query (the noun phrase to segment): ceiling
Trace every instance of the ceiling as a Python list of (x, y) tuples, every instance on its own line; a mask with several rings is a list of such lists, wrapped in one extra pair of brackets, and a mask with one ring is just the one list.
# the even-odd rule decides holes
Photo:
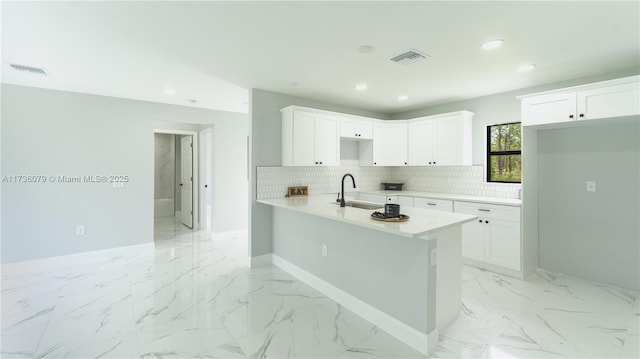
[[(426, 106), (640, 66), (640, 1), (468, 2), (238, 2), (3, 2), (2, 7), (2, 82), (23, 85), (246, 113), (250, 88), (256, 88), (386, 113), (395, 113)], [(427, 60), (410, 65), (392, 63), (389, 58), (415, 48), (430, 56)], [(45, 68), (47, 77), (13, 71), (7, 63)], [(499, 49), (488, 52), (479, 48), (483, 41), (502, 38), (506, 43)], [(518, 73), (515, 68), (522, 63), (536, 63), (536, 70), (526, 73)], [(367, 82), (368, 91), (355, 92), (355, 84)], [(357, 50), (362, 45), (373, 46), (373, 51), (364, 54)], [(175, 89), (175, 94), (167, 95), (162, 91), (167, 85)], [(397, 95), (408, 95), (408, 101), (398, 101)]]

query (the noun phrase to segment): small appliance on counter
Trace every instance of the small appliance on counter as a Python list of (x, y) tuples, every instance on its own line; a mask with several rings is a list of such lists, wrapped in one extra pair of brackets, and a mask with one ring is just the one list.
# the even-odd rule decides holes
[(381, 183), (384, 187), (384, 190), (401, 191), (404, 184), (405, 183), (395, 182), (383, 182)]
[(384, 205), (384, 213), (383, 213), (377, 211), (371, 214), (372, 219), (380, 221), (391, 222), (403, 222), (408, 221), (410, 217), (406, 215), (400, 213), (400, 204), (388, 204), (390, 203)]

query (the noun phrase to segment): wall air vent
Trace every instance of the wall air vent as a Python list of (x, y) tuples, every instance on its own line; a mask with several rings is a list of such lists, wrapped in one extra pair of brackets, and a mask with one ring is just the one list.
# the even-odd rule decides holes
[(409, 65), (426, 59), (429, 56), (414, 49), (410, 49), (410, 50), (406, 52), (391, 58), (391, 61), (404, 65)]
[(47, 76), (47, 74), (45, 70), (41, 68), (32, 67), (28, 66), (21, 65), (9, 63), (9, 66), (15, 70), (21, 72), (38, 75), (43, 76)]

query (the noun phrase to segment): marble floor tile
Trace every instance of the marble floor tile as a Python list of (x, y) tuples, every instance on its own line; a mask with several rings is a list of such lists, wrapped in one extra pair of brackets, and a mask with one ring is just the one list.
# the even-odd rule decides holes
[[(0, 355), (4, 358), (335, 358), (425, 358), (421, 354), (275, 266), (248, 267), (246, 234), (193, 232), (172, 218), (157, 219), (155, 248), (87, 254), (6, 265), (2, 266)], [(525, 281), (462, 265), (462, 310), (458, 319), (440, 331), (440, 341), (432, 358), (639, 358), (640, 302), (639, 293), (542, 270)]]

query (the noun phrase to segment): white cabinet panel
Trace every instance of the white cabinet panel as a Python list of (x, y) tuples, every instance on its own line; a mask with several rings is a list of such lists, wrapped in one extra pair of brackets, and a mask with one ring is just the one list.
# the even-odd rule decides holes
[(460, 111), (453, 113), (425, 117), (408, 121), (408, 164), (414, 166), (441, 165), (472, 165), (472, 125), (471, 121), (473, 114), (467, 111)]
[(462, 257), (473, 259), (479, 261), (484, 261), (485, 253), (485, 227), (481, 220), (476, 220), (478, 221), (466, 223), (462, 225)]
[(442, 199), (438, 199), (419, 197), (414, 197), (414, 206), (417, 208), (421, 208), (437, 210), (449, 212), (453, 212), (453, 201), (449, 200)]
[(472, 260), (519, 272), (521, 271), (521, 260), (522, 256), (520, 207), (459, 201), (454, 202), (455, 213), (464, 213), (478, 216), (478, 220), (462, 225), (462, 256)]
[(382, 149), (383, 166), (403, 166), (407, 164), (407, 122), (403, 121), (388, 121), (383, 124), (381, 137), (382, 137)]
[(413, 120), (408, 123), (408, 163), (413, 166), (424, 166), (433, 164), (434, 158), (434, 145), (433, 141), (434, 135), (434, 120)]
[(529, 95), (522, 97), (522, 122), (523, 126), (559, 123), (568, 123), (578, 120), (589, 120), (640, 115), (640, 77), (633, 76), (626, 78), (618, 79), (558, 90), (553, 92)]
[(292, 151), (293, 155), (293, 161), (290, 165), (297, 166), (313, 166), (315, 161), (315, 153), (316, 149), (315, 142), (315, 128), (316, 114), (308, 113), (301, 111), (295, 111), (294, 115), (292, 140), (293, 142), (293, 147)]
[(315, 112), (288, 107), (282, 110), (282, 166), (333, 166), (339, 164), (340, 149), (339, 132), (339, 121), (337, 117)]
[(339, 165), (340, 150), (340, 145), (338, 133), (339, 129), (339, 123), (338, 118), (320, 115), (316, 120), (315, 125), (315, 140), (316, 144), (315, 153), (315, 158), (319, 165), (332, 166)]
[(578, 120), (606, 118), (627, 116), (640, 114), (640, 83), (629, 83), (582, 91), (577, 92)]
[(340, 125), (340, 136), (345, 138), (362, 139), (372, 139), (373, 135), (373, 120), (365, 118), (349, 117), (342, 117)]
[(558, 93), (528, 98), (522, 100), (522, 125), (526, 126), (551, 123), (563, 122), (575, 120), (576, 104), (576, 92), (570, 92), (568, 93)]
[(500, 220), (498, 219), (487, 219), (485, 224), (489, 229), (485, 243), (485, 261), (488, 263), (508, 268), (519, 271), (521, 262), (520, 226), (520, 222)]

